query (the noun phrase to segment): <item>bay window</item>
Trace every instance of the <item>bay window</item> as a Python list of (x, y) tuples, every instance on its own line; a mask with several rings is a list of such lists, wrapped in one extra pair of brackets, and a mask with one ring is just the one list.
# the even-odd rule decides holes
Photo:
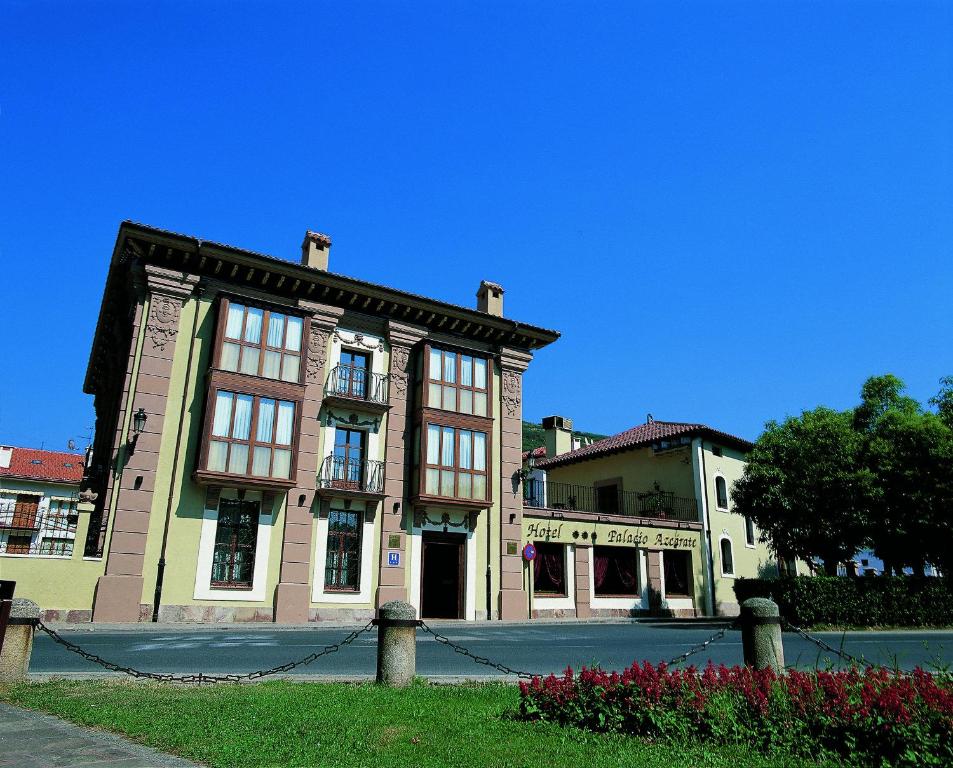
[(487, 496), (487, 436), (486, 432), (427, 423), (426, 428), (425, 475), (424, 490), (425, 495), (462, 499), (486, 500)]
[(272, 310), (253, 307), (223, 299), (223, 327), (217, 367), (223, 370), (294, 383), (300, 383), (302, 370), (301, 361), (304, 322), (302, 318)]
[(292, 470), (292, 449), (295, 419), (295, 402), (224, 390), (216, 390), (212, 402), (212, 421), (205, 468), (211, 472), (289, 480)]
[(488, 396), (488, 363), (487, 359), (460, 352), (449, 351), (430, 347), (427, 359), (427, 407), (484, 417), (489, 415)]

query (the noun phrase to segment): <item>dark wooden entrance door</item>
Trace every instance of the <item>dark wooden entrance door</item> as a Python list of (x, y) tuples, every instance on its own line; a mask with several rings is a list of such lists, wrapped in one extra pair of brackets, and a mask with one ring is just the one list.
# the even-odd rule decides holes
[(463, 576), (465, 536), (458, 534), (424, 533), (423, 539), (422, 570), (422, 618), (463, 618), (463, 592), (465, 580)]

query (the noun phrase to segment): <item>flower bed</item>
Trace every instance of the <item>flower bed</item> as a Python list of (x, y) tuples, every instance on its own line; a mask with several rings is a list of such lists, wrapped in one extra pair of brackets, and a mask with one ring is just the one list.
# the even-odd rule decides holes
[(592, 730), (624, 732), (652, 741), (695, 739), (719, 743), (748, 743), (769, 751), (778, 751), (814, 759), (836, 758), (851, 764), (870, 766), (953, 766), (953, 685), (948, 678), (941, 678), (918, 669), (910, 675), (879, 669), (777, 673), (745, 667), (707, 666), (703, 671), (692, 667), (681, 670), (646, 662), (619, 673), (585, 668), (577, 675), (569, 668), (562, 677), (536, 678), (520, 685), (522, 717), (556, 722)]

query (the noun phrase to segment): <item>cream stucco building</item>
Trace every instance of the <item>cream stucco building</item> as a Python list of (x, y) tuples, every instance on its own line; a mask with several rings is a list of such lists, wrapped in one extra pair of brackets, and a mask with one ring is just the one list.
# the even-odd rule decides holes
[(777, 574), (777, 563), (751, 521), (733, 512), (730, 489), (743, 472), (748, 441), (703, 425), (650, 420), (626, 431), (582, 447), (572, 448), (572, 422), (559, 416), (543, 420), (547, 443), (544, 450), (533, 451), (534, 466), (525, 484), (524, 537), (535, 544), (531, 594), (534, 615), (589, 617), (665, 613), (678, 616), (733, 615), (739, 610), (732, 586), (735, 578)]

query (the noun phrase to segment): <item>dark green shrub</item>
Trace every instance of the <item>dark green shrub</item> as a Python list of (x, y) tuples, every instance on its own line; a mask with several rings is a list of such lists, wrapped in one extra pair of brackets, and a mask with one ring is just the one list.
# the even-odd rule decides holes
[(876, 577), (854, 578), (817, 576), (774, 579), (736, 579), (734, 588), (739, 604), (749, 597), (769, 597), (777, 603), (782, 617), (796, 625), (804, 627), (820, 625), (869, 626), (953, 626), (953, 580), (946, 578), (908, 577)]

